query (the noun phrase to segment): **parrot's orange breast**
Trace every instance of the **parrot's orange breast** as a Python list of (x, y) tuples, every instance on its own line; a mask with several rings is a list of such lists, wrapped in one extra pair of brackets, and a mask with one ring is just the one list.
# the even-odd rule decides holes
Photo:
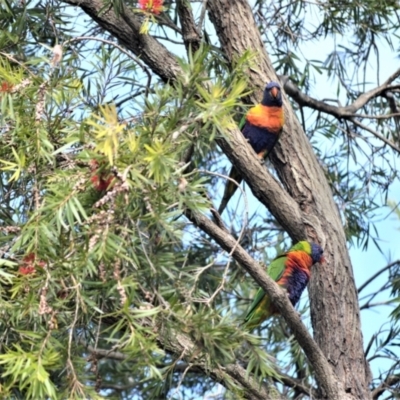
[(310, 270), (313, 263), (311, 257), (306, 252), (302, 251), (294, 251), (287, 254), (287, 260), (285, 264), (285, 270), (282, 276), (277, 283), (285, 287), (287, 286), (287, 283), (291, 276), (297, 272), (295, 271), (303, 271), (309, 278), (310, 274)]
[(282, 107), (270, 107), (259, 104), (250, 109), (247, 114), (246, 119), (249, 123), (255, 126), (264, 128), (274, 133), (281, 131), (284, 124), (284, 115)]

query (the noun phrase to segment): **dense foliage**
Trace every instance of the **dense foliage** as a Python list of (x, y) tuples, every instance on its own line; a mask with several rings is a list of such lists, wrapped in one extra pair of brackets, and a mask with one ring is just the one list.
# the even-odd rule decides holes
[[(131, 53), (81, 11), (58, 1), (0, 2), (0, 95), (1, 99), (0, 164), (0, 311), (0, 395), (4, 398), (202, 398), (206, 392), (220, 398), (251, 398), (248, 388), (233, 370), (239, 364), (257, 387), (262, 380), (272, 397), (293, 398), (315, 392), (316, 382), (312, 367), (282, 318), (274, 317), (252, 334), (240, 328), (241, 320), (258, 286), (220, 246), (191, 222), (189, 212), (211, 216), (210, 208), (218, 205), (229, 164), (217, 144), (219, 140), (229, 140), (229, 130), (237, 125), (248, 107), (249, 85), (247, 70), (257, 67), (251, 51), (235, 61), (234, 69), (226, 60), (205, 12), (205, 2), (191, 2), (198, 28), (203, 31), (201, 46), (186, 51), (181, 40), (182, 24), (176, 1), (164, 2), (163, 12), (139, 8), (136, 3), (104, 2), (104, 10), (112, 7), (117, 15), (128, 6), (142, 25), (142, 35), (151, 35), (162, 41), (178, 58), (182, 72), (174, 83), (164, 81), (140, 58)], [(326, 77), (346, 106), (380, 84), (365, 72), (372, 57), (380, 62), (379, 47), (392, 46), (398, 34), (398, 3), (373, 1), (353, 2), (259, 2), (252, 4), (255, 18), (278, 75), (297, 85), (303, 96), (293, 104), (325, 172), (339, 210), (348, 242), (368, 249), (380, 234), (373, 230), (373, 215), (386, 206), (386, 197), (398, 179), (398, 80), (364, 105), (359, 116), (348, 110), (331, 111), (328, 102), (313, 106), (306, 103), (305, 94), (324, 99), (315, 82)], [(246, 191), (246, 201), (239, 193), (224, 216), (225, 225), (246, 251), (264, 265), (291, 242), (281, 223)], [(372, 390), (386, 380), (389, 399), (398, 396), (399, 364), (393, 347), (398, 339), (398, 308), (388, 329), (377, 329), (375, 358), (385, 356), (392, 361), (372, 383)], [(328, 58), (304, 59), (302, 48), (330, 38), (334, 46)], [(399, 263), (392, 263), (387, 288), (392, 289), (394, 302), (399, 292)], [(300, 310), (307, 321), (308, 302), (302, 301)], [(335, 43), (344, 34), (350, 39), (343, 44)]]

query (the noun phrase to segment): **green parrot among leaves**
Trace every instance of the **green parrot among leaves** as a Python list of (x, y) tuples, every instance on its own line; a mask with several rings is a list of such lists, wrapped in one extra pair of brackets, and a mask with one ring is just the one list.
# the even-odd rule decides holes
[[(312, 264), (324, 261), (323, 253), (323, 249), (317, 244), (306, 241), (300, 241), (289, 249), (286, 253), (280, 255), (273, 260), (269, 266), (268, 271), (268, 275), (280, 286), (286, 291), (293, 306), (297, 304), (303, 291), (307, 285), (310, 277)], [(268, 295), (260, 288), (257, 293), (256, 296), (249, 309), (243, 323), (245, 329), (251, 330), (258, 326), (269, 317), (277, 313), (277, 311), (273, 305)]]

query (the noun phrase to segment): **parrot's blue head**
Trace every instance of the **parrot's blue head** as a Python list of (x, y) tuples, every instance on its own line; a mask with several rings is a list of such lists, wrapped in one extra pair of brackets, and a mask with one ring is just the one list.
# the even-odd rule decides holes
[(282, 105), (282, 101), (281, 88), (279, 84), (275, 82), (271, 82), (266, 85), (264, 92), (263, 98), (261, 103), (263, 106), (276, 107), (281, 107)]
[(323, 253), (323, 249), (318, 244), (312, 243), (311, 244), (311, 258), (312, 256), (313, 263), (322, 262), (324, 261)]

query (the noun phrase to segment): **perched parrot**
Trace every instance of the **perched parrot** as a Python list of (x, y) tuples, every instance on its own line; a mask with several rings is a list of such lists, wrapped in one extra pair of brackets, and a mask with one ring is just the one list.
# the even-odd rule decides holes
[[(304, 241), (300, 241), (289, 249), (287, 252), (275, 258), (271, 263), (268, 269), (268, 273), (275, 282), (287, 291), (288, 297), (294, 307), (298, 301), (303, 291), (307, 285), (310, 277), (312, 265), (318, 262), (324, 262), (323, 249), (317, 244)], [(250, 330), (258, 326), (265, 320), (272, 315), (276, 313), (276, 310), (272, 304), (268, 295), (260, 288), (257, 293), (255, 299), (251, 305), (243, 323), (244, 327)]]
[[(278, 83), (271, 82), (266, 85), (261, 103), (251, 108), (246, 115), (245, 123), (242, 129), (242, 133), (256, 153), (259, 158), (265, 159), (278, 140), (284, 124), (284, 114), (282, 106), (282, 100), (281, 89)], [(238, 186), (229, 180), (226, 185), (221, 203), (218, 210), (219, 214), (223, 212), (230, 199), (233, 195)], [(242, 182), (242, 177), (239, 171), (233, 165), (229, 177), (233, 179), (238, 183)]]

